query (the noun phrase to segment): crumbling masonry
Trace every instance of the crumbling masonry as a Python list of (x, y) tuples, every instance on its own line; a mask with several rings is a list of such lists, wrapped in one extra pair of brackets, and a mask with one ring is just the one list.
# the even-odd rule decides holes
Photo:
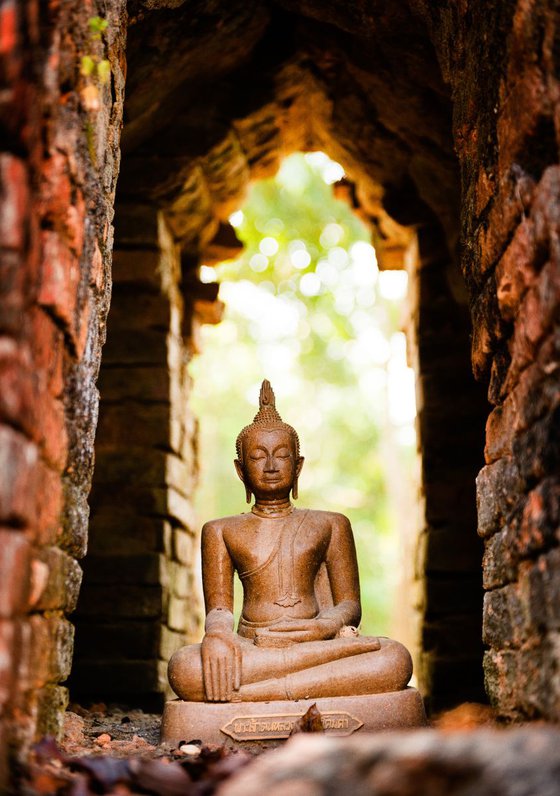
[[(106, 0), (62, 4), (4, 0), (0, 7), (0, 744), (0, 781), (6, 777), (8, 750), (22, 756), (33, 738), (59, 729), (73, 656), (74, 619), (68, 617), (78, 604), (76, 656), (71, 684), (76, 694), (157, 704), (163, 691), (163, 660), (198, 627), (192, 568), (197, 529), (190, 504), (196, 473), (196, 427), (187, 407), (189, 384), (185, 369), (201, 323), (220, 319), (215, 288), (198, 283), (196, 267), (232, 254), (240, 247), (226, 219), (242, 202), (249, 181), (273, 174), (283, 156), (295, 150), (323, 149), (343, 164), (350, 180), (337, 188), (373, 229), (382, 268), (409, 267), (412, 287), (409, 334), (417, 376), (422, 477), (422, 517), (413, 564), (418, 670), (432, 709), (484, 697), (483, 687), (501, 715), (508, 718), (560, 718), (559, 400), (560, 212), (560, 86), (558, 68), (559, 12), (552, 0), (354, 2)], [(82, 56), (111, 64), (109, 81), (83, 70)], [(109, 23), (103, 32), (92, 36), (91, 20), (98, 15)]]

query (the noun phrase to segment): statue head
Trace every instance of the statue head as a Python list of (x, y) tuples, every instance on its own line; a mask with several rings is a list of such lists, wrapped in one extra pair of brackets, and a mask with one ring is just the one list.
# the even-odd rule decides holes
[(259, 409), (252, 423), (242, 429), (237, 438), (236, 443), (237, 458), (234, 462), (238, 475), (245, 485), (247, 502), (251, 501), (252, 492), (264, 491), (274, 498), (274, 492), (283, 493), (278, 497), (288, 497), (290, 490), (296, 500), (298, 495), (298, 478), (303, 462), (300, 452), (299, 437), (294, 428), (282, 420), (275, 406), (275, 396), (269, 381), (263, 380), (261, 387), (259, 401)]

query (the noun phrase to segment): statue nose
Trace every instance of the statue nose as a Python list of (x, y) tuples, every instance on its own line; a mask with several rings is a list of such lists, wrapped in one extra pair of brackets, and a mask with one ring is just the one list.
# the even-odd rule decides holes
[(265, 472), (273, 472), (277, 471), (278, 468), (277, 468), (275, 459), (271, 457), (267, 457), (267, 459), (265, 467)]

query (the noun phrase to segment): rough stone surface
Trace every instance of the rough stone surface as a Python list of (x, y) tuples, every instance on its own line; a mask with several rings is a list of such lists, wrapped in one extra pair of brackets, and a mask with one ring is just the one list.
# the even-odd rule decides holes
[[(113, 204), (118, 167), (124, 81), (125, 3), (46, 4), (28, 0), (3, 3), (0, 12), (0, 515), (3, 539), (0, 555), (1, 596), (3, 675), (12, 677), (12, 688), (0, 688), (0, 790), (2, 785), (7, 749), (21, 755), (37, 735), (59, 730), (67, 692), (57, 684), (68, 676), (74, 631), (63, 615), (74, 607), (81, 575), (74, 557), (86, 551), (82, 538), (87, 520), (86, 500), (93, 467), (93, 443), (97, 412), (96, 378), (109, 299)], [(80, 60), (85, 54), (108, 59), (112, 72), (106, 86), (80, 75)], [(91, 38), (87, 19), (100, 13), (108, 19), (107, 31), (98, 41)]]
[(218, 791), (221, 796), (256, 796), (263, 793), (279, 796), (290, 794), (321, 796), (334, 793), (374, 794), (378, 796), (436, 796), (443, 793), (455, 796), (468, 796), (473, 793), (494, 793), (503, 796), (556, 796), (560, 772), (560, 758), (558, 754), (560, 735), (557, 729), (542, 728), (533, 730), (460, 732), (446, 734), (428, 730), (340, 739), (317, 735), (297, 735), (281, 749), (263, 756), (225, 783)]

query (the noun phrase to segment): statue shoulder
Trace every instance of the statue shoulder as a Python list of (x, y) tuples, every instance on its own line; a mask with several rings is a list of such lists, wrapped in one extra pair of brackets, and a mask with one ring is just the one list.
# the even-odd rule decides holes
[(202, 534), (205, 535), (222, 534), (230, 528), (236, 529), (242, 527), (247, 521), (248, 514), (239, 514), (215, 519), (205, 522), (202, 528)]
[(338, 512), (319, 510), (313, 510), (309, 509), (309, 514), (312, 519), (319, 523), (332, 528), (351, 529), (350, 521), (346, 516)]

